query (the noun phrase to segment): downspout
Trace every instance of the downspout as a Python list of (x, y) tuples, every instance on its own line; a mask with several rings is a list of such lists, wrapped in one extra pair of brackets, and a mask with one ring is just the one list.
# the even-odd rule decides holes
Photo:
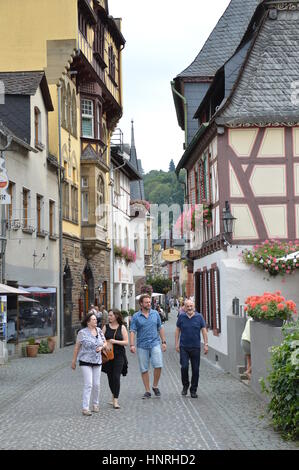
[[(184, 149), (186, 149), (188, 144), (187, 141), (188, 140), (187, 133), (187, 101), (185, 97), (176, 90), (174, 81), (171, 82), (172, 92), (174, 93), (180, 98), (182, 99), (184, 108), (184, 124), (185, 136), (185, 140)], [(188, 202), (188, 189), (187, 170), (186, 172), (184, 186), (184, 196), (185, 202)]]
[(63, 290), (63, 274), (64, 270), (63, 263), (63, 254), (62, 221), (62, 186), (63, 182), (62, 159), (61, 134), (61, 86), (60, 81), (58, 86), (57, 84), (58, 102), (58, 134), (59, 144), (58, 148), (59, 156), (59, 168), (58, 172), (59, 174), (58, 178), (59, 184), (59, 299), (60, 321), (60, 347), (64, 347), (64, 313)]
[(182, 99), (184, 108), (184, 121), (185, 139), (185, 150), (187, 147), (187, 102), (186, 98), (175, 89), (175, 83), (173, 80), (171, 83), (172, 90), (173, 92), (174, 93)]

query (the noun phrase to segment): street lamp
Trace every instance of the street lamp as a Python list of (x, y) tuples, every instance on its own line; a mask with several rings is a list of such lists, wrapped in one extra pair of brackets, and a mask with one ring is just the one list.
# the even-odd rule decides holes
[(224, 231), (224, 235), (223, 237), (226, 244), (227, 245), (231, 244), (226, 240), (225, 236), (226, 234), (229, 239), (231, 239), (234, 229), (234, 223), (237, 219), (231, 214), (229, 202), (225, 200), (225, 207), (223, 210), (223, 218), (222, 216)]

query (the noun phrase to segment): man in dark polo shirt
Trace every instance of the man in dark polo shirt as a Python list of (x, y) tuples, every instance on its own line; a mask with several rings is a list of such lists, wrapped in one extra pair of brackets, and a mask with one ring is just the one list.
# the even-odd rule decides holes
[(200, 356), (200, 346), (201, 348), (200, 333), (202, 332), (204, 343), (204, 354), (208, 354), (208, 338), (205, 321), (202, 315), (195, 311), (194, 304), (192, 300), (185, 300), (185, 313), (180, 314), (177, 321), (175, 336), (175, 343), (176, 349), (180, 354), (181, 375), (183, 387), (182, 393), (183, 397), (187, 395), (190, 383), (189, 380), (189, 359), (191, 363), (192, 374), (190, 392), (192, 398), (198, 398), (197, 391), (199, 378)]

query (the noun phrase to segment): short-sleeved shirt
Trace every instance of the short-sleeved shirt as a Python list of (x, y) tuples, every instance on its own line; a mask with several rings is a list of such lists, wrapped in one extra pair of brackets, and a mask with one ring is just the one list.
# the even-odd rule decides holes
[(163, 328), (161, 320), (159, 313), (155, 310), (151, 309), (148, 318), (140, 311), (139, 311), (134, 314), (130, 323), (130, 332), (137, 333), (137, 348), (146, 349), (151, 349), (156, 346), (160, 344), (160, 338), (159, 333), (161, 328)]
[(249, 317), (246, 322), (246, 324), (244, 330), (242, 334), (241, 339), (250, 342), (250, 322), (254, 319), (250, 317)]
[(186, 348), (200, 348), (201, 346), (200, 334), (202, 328), (206, 328), (205, 320), (201, 314), (196, 312), (190, 319), (186, 313), (181, 313), (178, 318), (176, 326), (180, 329), (180, 346)]
[(82, 363), (94, 365), (98, 365), (102, 364), (102, 360), (101, 353), (97, 353), (96, 350), (99, 347), (103, 346), (105, 341), (105, 337), (103, 333), (100, 328), (97, 328), (98, 333), (97, 337), (92, 335), (91, 330), (87, 327), (78, 332), (77, 338), (77, 342), (81, 345), (78, 356), (78, 360)]

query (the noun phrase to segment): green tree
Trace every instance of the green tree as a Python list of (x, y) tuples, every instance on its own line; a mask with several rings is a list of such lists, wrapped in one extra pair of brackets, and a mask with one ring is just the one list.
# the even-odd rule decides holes
[(153, 292), (160, 293), (164, 293), (167, 291), (165, 290), (170, 291), (172, 287), (172, 283), (171, 279), (165, 278), (161, 276), (156, 276), (155, 278), (151, 277), (147, 278), (147, 283), (151, 285), (153, 289)]
[(175, 165), (173, 159), (171, 159), (169, 166), (169, 172), (175, 172)]

